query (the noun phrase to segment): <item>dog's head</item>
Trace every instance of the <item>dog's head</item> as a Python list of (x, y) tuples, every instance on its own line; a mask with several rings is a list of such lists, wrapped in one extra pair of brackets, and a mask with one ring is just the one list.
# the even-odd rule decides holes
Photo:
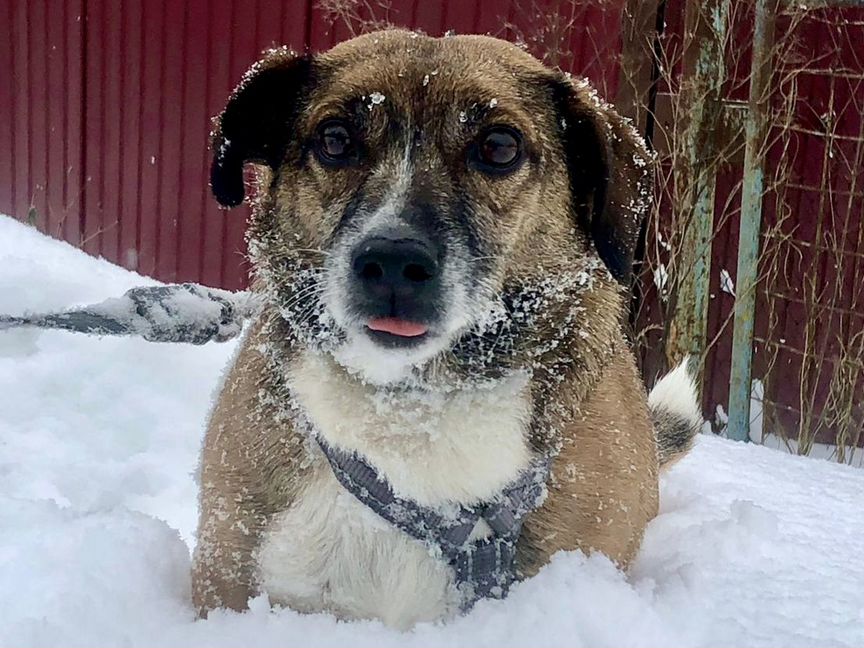
[(361, 36), (314, 57), (274, 50), (252, 68), (228, 102), (215, 132), (212, 189), (222, 205), (237, 206), (244, 198), (243, 167), (247, 161), (266, 165), (270, 172), (251, 226), (250, 247), (260, 279), (308, 343), (326, 338), (338, 361), (379, 383), (392, 381), (450, 350), (470, 331), (476, 332), (506, 309), (506, 293), (602, 266), (614, 282), (628, 283), (639, 225), (647, 204), (648, 156), (636, 133), (585, 83), (548, 68), (513, 44), (484, 36), (429, 37), (405, 31), (387, 31)]

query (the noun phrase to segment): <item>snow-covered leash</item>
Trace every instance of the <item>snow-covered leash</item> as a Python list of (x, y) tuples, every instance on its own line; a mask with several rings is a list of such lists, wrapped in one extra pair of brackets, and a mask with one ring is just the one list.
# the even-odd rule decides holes
[(21, 327), (35, 327), (47, 329), (56, 329), (95, 335), (120, 335), (139, 336), (151, 342), (189, 343), (199, 345), (214, 340), (222, 343), (236, 336), (242, 331), (243, 322), (258, 310), (259, 300), (251, 293), (220, 290), (189, 283), (133, 288), (120, 297), (108, 299), (100, 303), (58, 313), (38, 314), (19, 316), (0, 315), (0, 330)]
[[(340, 484), (355, 497), (375, 513), (411, 537), (425, 544), (453, 568), (457, 587), (463, 595), (463, 610), (468, 610), (481, 598), (503, 598), (516, 578), (515, 562), (516, 548), (525, 516), (539, 506), (545, 497), (551, 462), (551, 456), (540, 456), (514, 481), (508, 485), (491, 501), (471, 506), (457, 505), (445, 515), (433, 509), (396, 495), (385, 478), (359, 455), (342, 451), (329, 445), (318, 436), (318, 443)], [(469, 540), (471, 533), (481, 519), (489, 526), (490, 534), (487, 538)]]

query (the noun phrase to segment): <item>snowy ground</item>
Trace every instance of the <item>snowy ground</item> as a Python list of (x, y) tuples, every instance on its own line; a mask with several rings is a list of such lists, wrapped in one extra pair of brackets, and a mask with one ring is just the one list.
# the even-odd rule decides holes
[[(248, 614), (221, 613), (197, 622), (189, 602), (189, 566), (196, 514), (194, 473), (201, 434), (211, 394), (233, 350), (233, 345), (179, 346), (116, 338), (97, 339), (54, 332), (0, 331), (0, 646), (458, 646), (861, 646), (864, 642), (864, 471), (707, 437), (663, 479), (662, 514), (650, 525), (640, 557), (627, 577), (600, 556), (560, 555), (537, 577), (516, 587), (507, 601), (481, 602), (471, 615), (449, 624), (421, 626), (409, 634), (394, 633), (377, 623), (338, 623), (327, 615), (303, 616), (287, 610), (271, 611), (265, 600), (257, 600)], [(142, 278), (82, 254), (9, 219), (0, 216), (0, 313), (18, 314), (97, 301), (144, 282)]]

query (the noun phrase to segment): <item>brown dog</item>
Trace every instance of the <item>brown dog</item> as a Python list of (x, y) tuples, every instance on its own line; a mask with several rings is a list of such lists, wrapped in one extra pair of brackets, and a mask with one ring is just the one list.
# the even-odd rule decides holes
[[(242, 609), (258, 591), (299, 611), (329, 610), (345, 618), (376, 617), (398, 627), (450, 615), (480, 596), (502, 596), (512, 578), (533, 575), (558, 550), (600, 551), (626, 568), (657, 508), (658, 465), (687, 450), (700, 420), (692, 383), (683, 368), (666, 378), (647, 399), (620, 327), (637, 233), (649, 199), (649, 156), (636, 132), (584, 82), (551, 70), (514, 45), (483, 36), (432, 38), (400, 30), (359, 37), (314, 57), (274, 50), (252, 69), (229, 101), (216, 129), (212, 187), (222, 205), (237, 206), (244, 198), (243, 165), (255, 161), (268, 169), (248, 234), (256, 284), (268, 304), (241, 346), (211, 417), (202, 455), (201, 514), (193, 578), (194, 601), (202, 613), (220, 606)], [(468, 520), (470, 536), (453, 543), (451, 531)]]

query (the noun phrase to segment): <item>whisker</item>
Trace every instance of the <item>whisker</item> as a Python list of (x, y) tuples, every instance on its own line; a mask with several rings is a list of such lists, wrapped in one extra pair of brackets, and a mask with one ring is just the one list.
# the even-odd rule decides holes
[(305, 324), (310, 322), (313, 316), (317, 311), (320, 306), (320, 300), (314, 300), (308, 305), (298, 314), (297, 319), (299, 323)]
[(292, 300), (305, 295), (313, 293), (318, 291), (322, 291), (325, 289), (323, 285), (319, 283), (315, 283), (290, 291), (289, 295)]
[(284, 305), (283, 308), (290, 310), (296, 306), (301, 301), (324, 294), (325, 287), (318, 285), (307, 287), (292, 295)]
[(316, 254), (318, 254), (329, 257), (333, 254), (330, 251), (318, 248), (290, 248), (290, 252), (302, 252)]

